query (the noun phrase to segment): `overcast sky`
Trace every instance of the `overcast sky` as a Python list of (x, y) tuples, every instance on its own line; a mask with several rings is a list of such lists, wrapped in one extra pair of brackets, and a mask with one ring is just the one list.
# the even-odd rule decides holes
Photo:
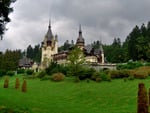
[(149, 20), (150, 22), (150, 0), (18, 0), (12, 5), (14, 8), (14, 12), (10, 14), (11, 22), (7, 26), (8, 30), (6, 32), (2, 41), (0, 41), (0, 51), (4, 51), (7, 49), (20, 49), (24, 50), (29, 45), (33, 46), (42, 42), (47, 31), (48, 30), (49, 18), (51, 18), (52, 31), (54, 35), (57, 34), (58, 38), (59, 46), (63, 44), (67, 40), (76, 42), (78, 35), (79, 28), (79, 24), (83, 25), (82, 26), (83, 37), (85, 38), (85, 43), (88, 44), (95, 40), (101, 40), (103, 44), (108, 44), (112, 43), (113, 39), (117, 37), (121, 38), (121, 41), (124, 41), (126, 37), (131, 31), (135, 25), (141, 26), (144, 22), (146, 25)]

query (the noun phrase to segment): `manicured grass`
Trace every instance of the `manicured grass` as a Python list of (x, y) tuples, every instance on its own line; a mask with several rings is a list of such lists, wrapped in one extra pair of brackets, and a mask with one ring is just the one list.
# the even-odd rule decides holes
[[(21, 88), (18, 90), (15, 89), (15, 78), (19, 76), (15, 76), (10, 78), (10, 82), (9, 87), (8, 89), (4, 89), (3, 86), (4, 78), (0, 78), (0, 106), (5, 106), (13, 108), (17, 108), (26, 109), (30, 112), (33, 113), (136, 113), (137, 109), (137, 97), (138, 83), (141, 82), (145, 83), (147, 89), (150, 88), (150, 79), (140, 80), (134, 79), (136, 80), (124, 82), (123, 79), (119, 79), (113, 80), (110, 82), (103, 82), (97, 83), (91, 80), (88, 84), (86, 81), (82, 81), (78, 83), (74, 83), (71, 77), (62, 82), (53, 82), (48, 80), (44, 81), (40, 81), (39, 79), (33, 79), (27, 80), (27, 92), (25, 93), (21, 92)], [(22, 84), (23, 80), (21, 74), (20, 77), (20, 83)]]

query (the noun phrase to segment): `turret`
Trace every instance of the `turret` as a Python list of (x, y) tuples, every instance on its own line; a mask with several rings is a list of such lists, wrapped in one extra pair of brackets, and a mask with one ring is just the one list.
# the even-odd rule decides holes
[(47, 32), (45, 36), (44, 40), (42, 44), (43, 46), (43, 44), (47, 46), (51, 46), (52, 42), (54, 39), (54, 37), (52, 33), (51, 26), (51, 22), (49, 21), (48, 31)]
[(79, 48), (83, 49), (84, 47), (84, 42), (85, 44), (84, 39), (82, 36), (81, 24), (79, 27), (79, 35), (77, 39), (76, 44)]
[(55, 38), (52, 33), (51, 27), (51, 23), (49, 22), (48, 30), (46, 34), (42, 43), (42, 50), (41, 65), (42, 70), (43, 69), (47, 67), (49, 66), (47, 65), (49, 65), (52, 60), (53, 62), (53, 55), (58, 53), (58, 46), (57, 48), (58, 44), (58, 39), (56, 34)]

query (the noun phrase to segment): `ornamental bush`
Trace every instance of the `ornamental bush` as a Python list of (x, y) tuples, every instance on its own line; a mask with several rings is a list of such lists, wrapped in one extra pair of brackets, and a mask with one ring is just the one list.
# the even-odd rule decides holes
[(4, 83), (4, 88), (8, 88), (9, 86), (9, 81), (8, 77), (6, 77)]
[(128, 78), (128, 80), (134, 80), (135, 77), (132, 75), (131, 74)]
[(97, 77), (96, 80), (96, 82), (101, 82), (103, 80), (99, 77)]
[(148, 73), (149, 76), (150, 74), (150, 66), (141, 66), (143, 67), (139, 67), (138, 70), (140, 70), (144, 71)]
[(138, 71), (133, 71), (133, 75), (134, 77), (139, 79), (143, 79), (147, 78), (149, 74), (148, 73), (147, 71), (141, 70), (136, 70)]
[(96, 71), (92, 68), (83, 68), (83, 67), (79, 70), (78, 71), (75, 76), (78, 76), (80, 80), (84, 80), (88, 78), (91, 78), (92, 76)]
[(114, 70), (110, 71), (111, 78), (120, 78), (129, 77), (130, 75), (129, 71), (127, 70)]
[(13, 71), (9, 71), (6, 73), (8, 76), (12, 76), (15, 75), (15, 72)]
[(47, 75), (43, 77), (42, 76), (41, 81), (47, 80), (50, 80), (51, 77)]
[(20, 85), (20, 83), (19, 78), (16, 78), (15, 84), (15, 88), (18, 89), (19, 89)]
[(27, 70), (26, 71), (27, 76), (28, 75), (32, 75), (34, 71), (30, 69), (29, 69)]
[(107, 73), (104, 71), (101, 71), (93, 73), (93, 76), (92, 74), (91, 79), (97, 82), (104, 81), (111, 81), (111, 77), (109, 73)]
[(126, 69), (133, 69), (143, 66), (143, 63), (141, 62), (129, 62), (125, 64), (121, 64), (117, 65), (117, 69), (119, 70)]
[(44, 70), (40, 72), (39, 72), (37, 77), (40, 78), (42, 78), (46, 76), (46, 72)]
[(111, 81), (111, 76), (110, 75), (105, 73), (106, 72), (101, 71), (99, 72), (100, 74), (100, 78), (104, 81)]
[(19, 74), (24, 74), (25, 73), (25, 69), (18, 69), (17, 72)]
[(92, 80), (97, 80), (95, 79), (100, 77), (100, 73), (98, 72), (94, 72), (91, 77)]
[(27, 84), (26, 80), (24, 80), (22, 86), (22, 92), (27, 92)]
[(54, 73), (51, 78), (53, 81), (63, 81), (65, 79), (65, 75), (62, 73)]
[(63, 64), (59, 65), (61, 64), (57, 64), (57, 62), (51, 62), (48, 68), (46, 68), (46, 74), (51, 75), (55, 73), (64, 73), (62, 74), (67, 75), (67, 73), (70, 67), (66, 65), (61, 65)]

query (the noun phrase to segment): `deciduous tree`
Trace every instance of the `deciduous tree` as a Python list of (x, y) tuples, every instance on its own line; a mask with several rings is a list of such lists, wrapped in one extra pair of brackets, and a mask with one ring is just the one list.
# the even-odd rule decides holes
[(76, 47), (75, 48), (71, 50), (69, 54), (67, 59), (70, 66), (72, 70), (71, 71), (72, 75), (78, 76), (76, 75), (78, 71), (81, 67), (82, 65), (85, 61), (84, 53), (83, 52), (80, 48)]
[(6, 25), (9, 21), (10, 23), (10, 18), (8, 17), (11, 12), (13, 12), (13, 8), (11, 6), (12, 3), (16, 1), (17, 0), (0, 0), (0, 36), (2, 40), (3, 36), (4, 32), (5, 34), (6, 29)]

